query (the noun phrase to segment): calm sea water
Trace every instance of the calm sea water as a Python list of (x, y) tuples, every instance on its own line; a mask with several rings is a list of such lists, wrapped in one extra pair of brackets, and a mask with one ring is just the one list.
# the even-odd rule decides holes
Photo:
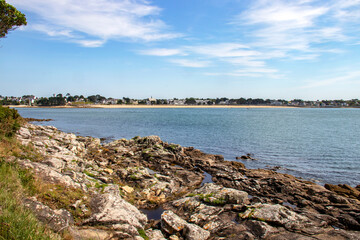
[(187, 146), (193, 146), (208, 153), (224, 155), (226, 160), (235, 160), (235, 157), (250, 153), (258, 160), (244, 162), (248, 168), (263, 168), (277, 166), (282, 167), (280, 171), (322, 183), (345, 183), (354, 186), (360, 184), (360, 109), (233, 109), (92, 109), (35, 109), (18, 109), (22, 117), (45, 118), (50, 118), (55, 121), (39, 124), (46, 125), (52, 125), (66, 132), (71, 132), (86, 136), (117, 139), (138, 136), (159, 135), (162, 140)]

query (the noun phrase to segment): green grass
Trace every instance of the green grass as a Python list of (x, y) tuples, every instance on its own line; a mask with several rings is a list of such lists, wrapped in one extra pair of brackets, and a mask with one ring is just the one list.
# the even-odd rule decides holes
[(0, 160), (0, 239), (8, 240), (17, 239), (53, 239), (57, 238), (56, 235), (46, 228), (40, 223), (38, 221), (32, 213), (22, 205), (21, 200), (25, 195), (25, 191), (24, 186), (28, 188), (31, 184), (31, 180), (26, 172), (20, 171), (12, 164), (5, 163), (4, 161)]
[(146, 234), (146, 232), (142, 229), (138, 229), (138, 232), (141, 237), (145, 240), (149, 240), (149, 238)]
[(95, 178), (96, 178), (96, 175), (85, 170), (84, 169), (83, 173), (90, 177)]

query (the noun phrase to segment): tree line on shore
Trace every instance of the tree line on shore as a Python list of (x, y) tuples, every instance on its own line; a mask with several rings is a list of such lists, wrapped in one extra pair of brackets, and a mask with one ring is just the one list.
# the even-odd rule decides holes
[(110, 104), (147, 105), (260, 105), (295, 106), (306, 106), (325, 107), (329, 106), (342, 107), (360, 107), (360, 100), (356, 99), (346, 100), (326, 100), (308, 101), (300, 99), (287, 100), (281, 99), (244, 98), (228, 98), (224, 97), (220, 98), (192, 98), (179, 99), (175, 98), (171, 99), (156, 99), (152, 98), (144, 99), (133, 99), (126, 97), (119, 99), (113, 98), (109, 98), (99, 95), (91, 95), (86, 97), (82, 95), (72, 95), (68, 93), (66, 95), (60, 94), (54, 95), (50, 97), (42, 97), (38, 98), (33, 95), (25, 95), (21, 97), (4, 97), (0, 95), (0, 105), (24, 105), (47, 106), (83, 105), (90, 104), (105, 104), (112, 105)]

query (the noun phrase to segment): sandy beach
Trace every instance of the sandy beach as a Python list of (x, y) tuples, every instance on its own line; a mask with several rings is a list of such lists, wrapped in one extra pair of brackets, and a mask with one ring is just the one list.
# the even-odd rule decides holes
[(273, 106), (251, 105), (121, 105), (119, 104), (113, 105), (91, 104), (88, 105), (68, 106), (48, 106), (44, 107), (40, 106), (16, 105), (9, 105), (10, 108), (294, 108), (296, 107), (288, 106)]

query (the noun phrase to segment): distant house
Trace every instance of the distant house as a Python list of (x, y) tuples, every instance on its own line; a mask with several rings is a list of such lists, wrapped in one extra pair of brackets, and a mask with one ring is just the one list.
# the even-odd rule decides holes
[(151, 97), (149, 98), (148, 99), (146, 102), (147, 105), (151, 105), (156, 104), (156, 101), (158, 101), (154, 98)]
[(181, 100), (175, 99), (177, 100), (173, 100), (171, 104), (176, 105), (184, 105), (185, 104), (185, 100), (183, 99), (179, 99)]
[(109, 98), (105, 100), (104, 104), (112, 105), (113, 104), (117, 104), (117, 99), (111, 98)]
[(207, 105), (209, 101), (208, 100), (204, 100), (203, 99), (199, 100), (196, 100), (196, 104), (199, 105)]
[(276, 101), (271, 101), (271, 103), (270, 104), (274, 106), (281, 106), (282, 104), (282, 102), (280, 101), (274, 100)]

